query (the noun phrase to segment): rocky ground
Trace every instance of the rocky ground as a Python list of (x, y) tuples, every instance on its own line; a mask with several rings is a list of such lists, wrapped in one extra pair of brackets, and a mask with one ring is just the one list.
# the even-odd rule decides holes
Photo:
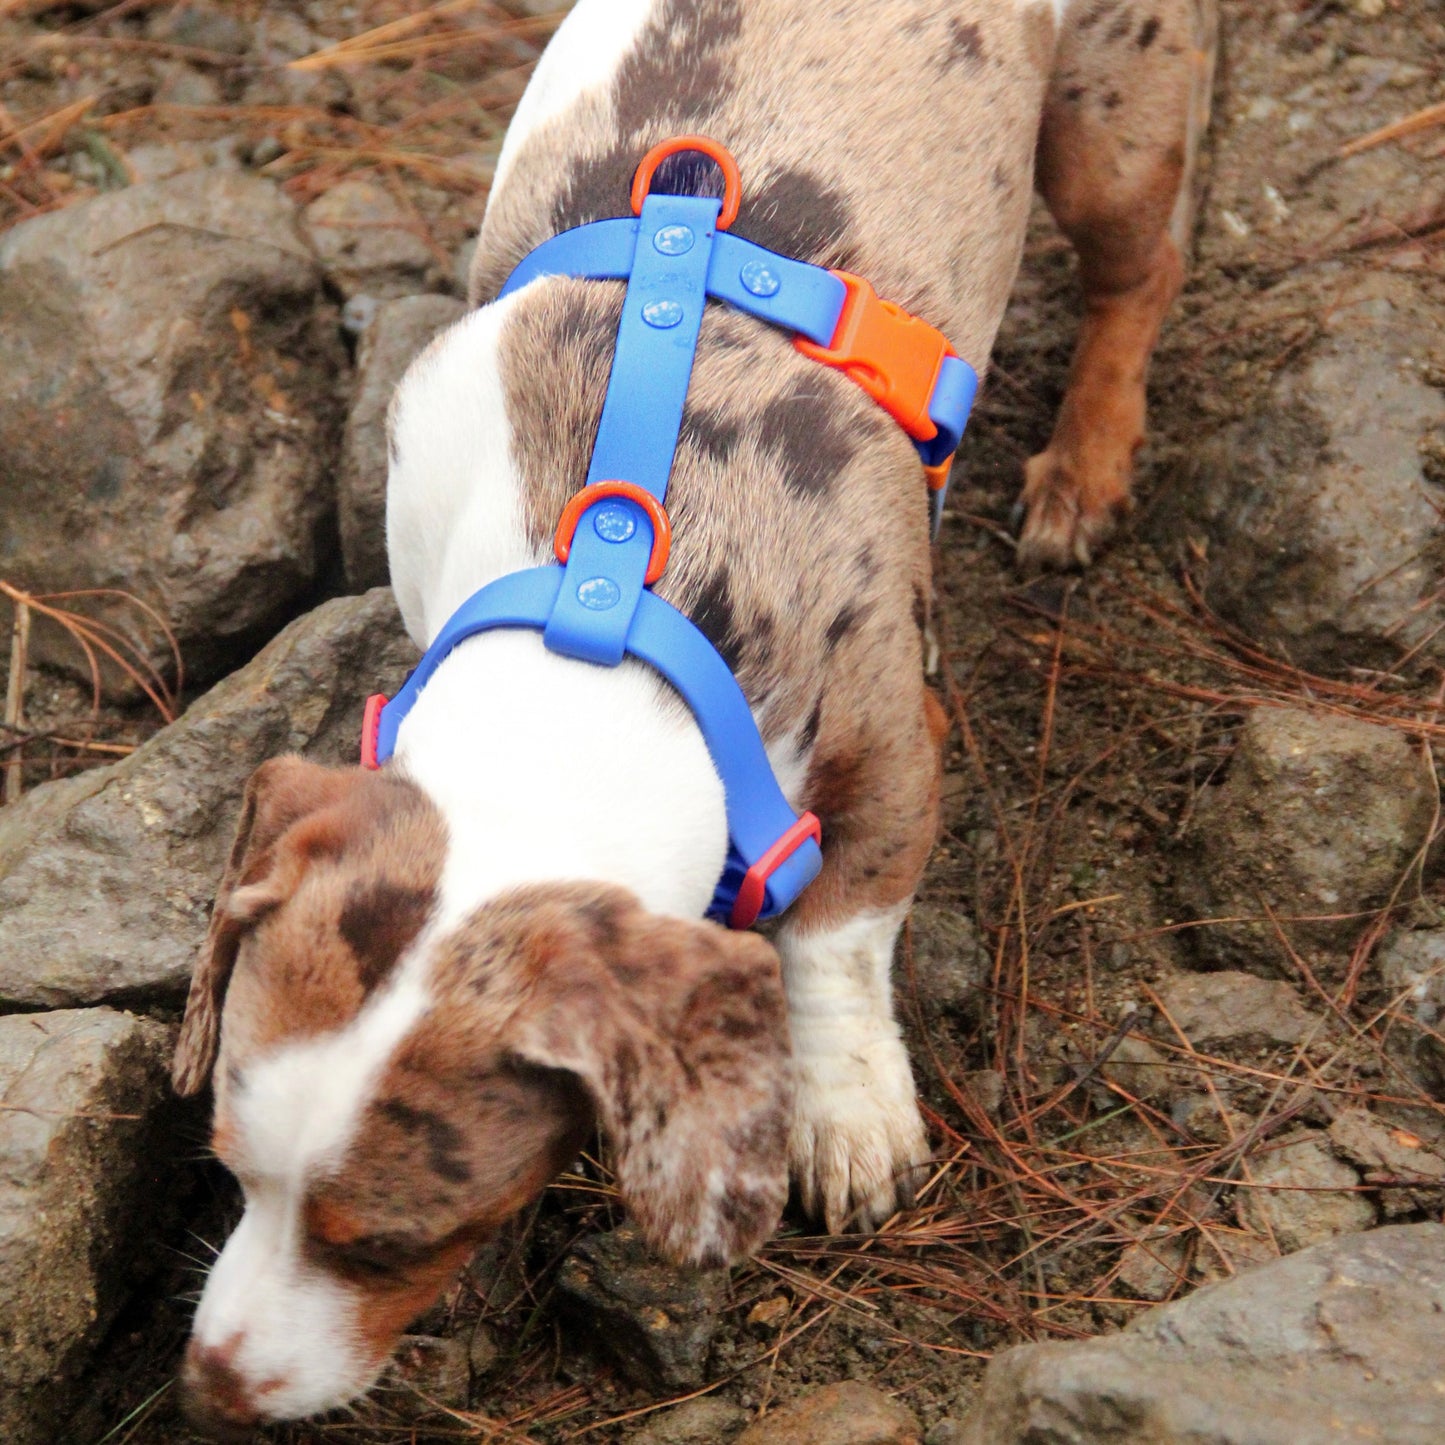
[[(604, 1164), (587, 1158), (416, 1327), (389, 1382), (357, 1417), (275, 1430), (277, 1442), (622, 1439), (638, 1445), (1085, 1442), (1436, 1442), (1445, 1436), (1439, 1333), (1445, 1290), (1445, 892), (1439, 865), (1445, 447), (1445, 23), (1431, 0), (1230, 0), (1194, 272), (1158, 355), (1139, 512), (1087, 577), (1018, 582), (1008, 533), (1021, 460), (1045, 442), (1064, 379), (1075, 306), (1069, 251), (1040, 215), (953, 491), (938, 554), (938, 685), (953, 715), (943, 834), (899, 963), (900, 993), (938, 1160), (920, 1207), (869, 1240), (810, 1237), (798, 1221), (732, 1277), (679, 1275), (651, 1265), (613, 1209)], [(12, 801), (0, 808), (0, 1438), (180, 1445), (169, 1387), (198, 1270), (235, 1213), (234, 1189), (201, 1156), (205, 1118), (168, 1100), (163, 1062), (247, 773), (285, 748), (333, 763), (352, 756), (365, 691), (394, 688), (410, 662), (377, 547), (387, 394), (410, 355), (460, 311), (460, 276), (506, 116), (551, 25), (543, 4), (0, 2), (0, 585), (60, 597), (35, 605), (20, 702), (0, 737)]]

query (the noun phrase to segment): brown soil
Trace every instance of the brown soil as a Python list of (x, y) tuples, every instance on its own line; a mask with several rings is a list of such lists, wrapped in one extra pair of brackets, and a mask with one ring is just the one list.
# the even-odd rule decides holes
[[(1445, 129), (1427, 129), (1397, 146), (1399, 191), (1353, 195), (1333, 159), (1340, 143), (1441, 98), (1442, 22), (1429, 0), (1257, 4), (1227, 2), (1218, 111), (1257, 135), (1209, 175), (1199, 256), (1153, 371), (1153, 441), (1141, 460), (1139, 514), (1087, 577), (1018, 583), (1007, 533), (1022, 460), (1047, 441), (1075, 326), (1071, 254), (1041, 213), (956, 479), (938, 554), (940, 684), (953, 714), (943, 834), (921, 896), (974, 919), (990, 964), (982, 1009), (941, 1015), (901, 987), (940, 1165), (920, 1209), (874, 1239), (817, 1239), (795, 1221), (735, 1279), (709, 1374), (721, 1395), (755, 1411), (817, 1384), (851, 1376), (877, 1382), (931, 1422), (965, 1407), (987, 1355), (1008, 1344), (1113, 1328), (1146, 1305), (1119, 1276), (1127, 1245), (1162, 1228), (1179, 1271), (1167, 1294), (1228, 1273), (1261, 1244), (1242, 1235), (1232, 1203), (1252, 1150), (1360, 1098), (1438, 1139), (1442, 1113), (1398, 1075), (1383, 1042), (1392, 1017), (1363, 966), (1386, 918), (1361, 918), (1354, 982), (1328, 994), (1282, 942), (1277, 967), (1326, 1021), (1305, 1045), (1199, 1054), (1171, 1027), (1150, 986), (1194, 957), (1169, 892), (1199, 790), (1222, 777), (1248, 697), (1309, 702), (1309, 684), (1283, 662), (1261, 666), (1197, 601), (1187, 538), (1147, 541), (1155, 500), (1186, 481), (1195, 440), (1263, 396), (1280, 368), (1308, 350), (1345, 274), (1398, 267), (1445, 285), (1440, 233), (1416, 217)], [(402, 0), (294, 7), (329, 41), (414, 11), (430, 17), (402, 35), (412, 50), (320, 76), (302, 97), (261, 113), (246, 88), (272, 74), (246, 57), (159, 39), (173, 4), (0, 5), (0, 96), (40, 160), (0, 153), (0, 221), (72, 200), (90, 184), (123, 180), (128, 149), (148, 141), (239, 136), (303, 200), (357, 169), (383, 175), (444, 263), (477, 223), (489, 157), (545, 26), (516, 5), (477, 5), (450, 22)], [(570, 1237), (614, 1218), (600, 1168), (554, 1189), (496, 1266), (468, 1276), (427, 1329), (462, 1331), (484, 1318), (501, 1350), (470, 1411), (417, 1422), (418, 1401), (405, 1389), (383, 1392), (354, 1419), (276, 1429), (276, 1441), (620, 1438), (656, 1401), (575, 1350), (552, 1305), (554, 1269)], [(182, 1441), (164, 1390), (185, 1330), (185, 1307), (165, 1298), (136, 1307), (118, 1331), (100, 1399), (110, 1445)], [(1206, 1102), (1204, 1123), (1133, 1095), (1104, 1068), (1129, 1032), (1148, 1037)], [(1335, 102), (1287, 175), (1277, 168), (1264, 99), (1306, 91)], [(159, 80), (180, 65), (210, 77), (219, 99), (202, 111), (149, 106)], [(1239, 207), (1270, 206), (1265, 179), (1292, 217), (1286, 234)], [(198, 1231), (219, 1240), (231, 1198), (222, 1184)], [(68, 714), (87, 699), (62, 692), (47, 704), (41, 685), (31, 715)], [(1259, 323), (1256, 296), (1289, 281), (1274, 320)], [(293, 6), (252, 0), (225, 8), (249, 21)], [(1434, 684), (1416, 673), (1394, 683), (1397, 697), (1425, 696)], [(179, 1261), (162, 1294), (194, 1287)], [(1429, 882), (1411, 906), (1435, 908), (1440, 887)], [(98, 97), (79, 119), (63, 108)]]

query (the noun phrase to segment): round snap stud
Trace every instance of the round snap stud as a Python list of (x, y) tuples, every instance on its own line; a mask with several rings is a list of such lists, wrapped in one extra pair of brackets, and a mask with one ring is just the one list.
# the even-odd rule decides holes
[(630, 539), (636, 533), (636, 521), (630, 509), (624, 506), (614, 504), (600, 507), (594, 512), (593, 526), (598, 536), (609, 543), (621, 543)]
[(653, 242), (655, 249), (662, 254), (672, 256), (685, 254), (693, 248), (695, 237), (691, 228), (682, 224), (670, 224), (659, 229), (654, 235)]
[(667, 299), (660, 299), (645, 304), (642, 309), (642, 317), (645, 323), (657, 329), (669, 329), (679, 324), (683, 318), (683, 308), (678, 301)]
[(620, 589), (616, 583), (610, 579), (598, 576), (585, 580), (578, 586), (577, 597), (580, 604), (590, 610), (603, 611), (612, 608), (619, 602), (621, 595)]
[(740, 273), (740, 280), (747, 291), (760, 298), (768, 298), (777, 294), (781, 286), (781, 279), (775, 271), (765, 263), (757, 260), (751, 260), (742, 267)]

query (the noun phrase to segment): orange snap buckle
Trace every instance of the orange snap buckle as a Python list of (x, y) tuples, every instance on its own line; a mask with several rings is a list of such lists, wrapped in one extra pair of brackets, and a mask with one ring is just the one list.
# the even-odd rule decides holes
[(843, 371), (881, 405), (915, 441), (928, 441), (937, 435), (937, 427), (927, 412), (945, 356), (953, 354), (944, 334), (895, 304), (880, 299), (868, 281), (846, 272), (833, 270), (848, 290), (831, 345), (824, 347), (798, 336), (793, 343), (803, 355)]
[(652, 180), (658, 165), (672, 155), (691, 151), (705, 155), (714, 161), (722, 171), (724, 182), (723, 204), (716, 223), (719, 230), (727, 230), (739, 214), (741, 198), (741, 182), (739, 168), (731, 153), (719, 143), (707, 137), (698, 135), (684, 135), (664, 141), (647, 152), (636, 171), (631, 192), (631, 207), (634, 215), (640, 215), (643, 202), (649, 193)]
[(809, 837), (821, 847), (822, 838), (820, 821), (812, 812), (804, 812), (746, 873), (739, 887), (728, 921), (729, 929), (740, 930), (750, 928), (757, 921), (766, 900), (766, 885), (768, 880)]
[(560, 516), (554, 541), (554, 552), (559, 562), (565, 564), (570, 554), (572, 540), (582, 514), (598, 502), (612, 496), (622, 497), (635, 503), (643, 509), (652, 524), (653, 534), (652, 546), (645, 578), (645, 585), (651, 585), (661, 577), (667, 564), (671, 541), (670, 521), (661, 503), (646, 489), (628, 482), (617, 480), (604, 480), (586, 486), (569, 500)]
[(948, 484), (953, 463), (954, 457), (950, 456), (943, 461), (933, 466), (924, 465), (923, 470), (928, 489), (931, 494), (944, 490)]

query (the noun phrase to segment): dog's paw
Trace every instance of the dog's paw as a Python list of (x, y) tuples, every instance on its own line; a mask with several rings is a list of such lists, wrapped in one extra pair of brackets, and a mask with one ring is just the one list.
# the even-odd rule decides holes
[(795, 1110), (790, 1142), (790, 1165), (802, 1204), (810, 1217), (822, 1219), (830, 1233), (874, 1230), (899, 1208), (910, 1206), (923, 1177), (921, 1167), (929, 1154), (906, 1052), (897, 1037), (880, 1039), (861, 1047), (795, 1055)]
[(1126, 463), (1121, 479), (1119, 467), (1089, 468), (1053, 446), (1025, 463), (1025, 484), (1021, 499), (1026, 512), (1017, 548), (1018, 567), (1026, 574), (1088, 565), (1131, 506)]

